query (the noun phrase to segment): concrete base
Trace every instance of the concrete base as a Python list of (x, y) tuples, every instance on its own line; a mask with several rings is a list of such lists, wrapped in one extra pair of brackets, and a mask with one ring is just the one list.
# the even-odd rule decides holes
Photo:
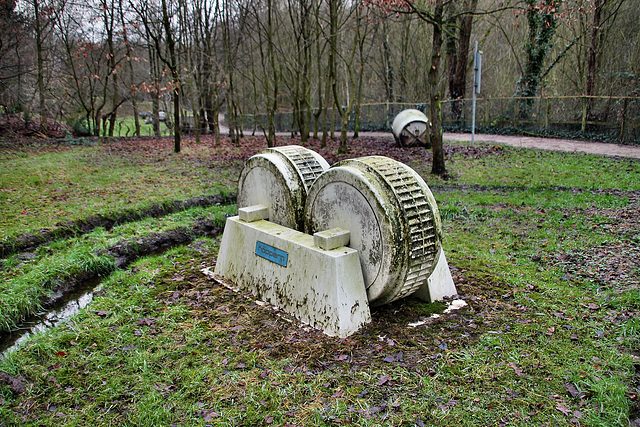
[(247, 222), (241, 220), (236, 216), (227, 219), (214, 274), (235, 282), (240, 289), (251, 291), (259, 298), (272, 304), (289, 313), (303, 322), (320, 329), (329, 336), (348, 337), (371, 319), (367, 296), (357, 250), (342, 246), (331, 250), (323, 250), (314, 245), (314, 237), (280, 225), (263, 220)]
[(427, 283), (424, 284), (413, 294), (417, 297), (428, 302), (439, 301), (446, 297), (457, 295), (457, 293), (443, 249), (441, 247), (438, 257), (438, 261), (434, 270), (427, 280)]

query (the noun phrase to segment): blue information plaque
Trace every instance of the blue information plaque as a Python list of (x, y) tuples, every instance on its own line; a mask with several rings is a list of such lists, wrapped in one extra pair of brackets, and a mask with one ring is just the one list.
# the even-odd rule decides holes
[(263, 258), (285, 267), (287, 266), (288, 257), (288, 253), (264, 243), (259, 241), (257, 241), (255, 250), (255, 254)]

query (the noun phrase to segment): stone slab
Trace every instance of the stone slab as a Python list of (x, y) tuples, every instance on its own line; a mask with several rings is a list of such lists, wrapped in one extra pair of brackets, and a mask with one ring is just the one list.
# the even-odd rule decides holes
[(427, 302), (440, 301), (447, 297), (451, 297), (458, 294), (453, 281), (445, 254), (441, 247), (438, 257), (438, 261), (434, 269), (434, 270), (428, 278), (426, 283), (419, 288), (414, 294), (417, 297)]
[(255, 205), (238, 209), (238, 215), (240, 219), (246, 222), (253, 222), (259, 220), (265, 220), (269, 218), (268, 208), (262, 205)]
[(214, 273), (235, 283), (239, 289), (250, 291), (257, 297), (278, 307), (305, 323), (322, 330), (326, 335), (344, 337), (349, 336), (371, 320), (370, 312), (358, 252), (354, 249), (342, 246), (332, 250), (323, 250), (315, 246), (313, 236), (264, 220), (243, 223), (237, 216), (227, 220)]
[(314, 233), (314, 244), (318, 247), (324, 250), (330, 250), (338, 248), (344, 246), (348, 246), (350, 239), (350, 234), (349, 230), (343, 229), (338, 227), (327, 230)]

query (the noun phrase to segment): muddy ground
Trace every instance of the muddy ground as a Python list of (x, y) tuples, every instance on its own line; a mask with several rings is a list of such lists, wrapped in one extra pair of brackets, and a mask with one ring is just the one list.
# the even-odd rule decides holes
[(30, 251), (41, 245), (54, 240), (89, 233), (99, 227), (109, 230), (115, 226), (149, 217), (158, 218), (181, 210), (185, 210), (196, 206), (205, 207), (221, 204), (230, 204), (235, 203), (235, 195), (224, 195), (218, 194), (196, 197), (185, 200), (177, 200), (167, 203), (156, 203), (146, 208), (140, 209), (129, 209), (107, 215), (92, 215), (85, 218), (60, 222), (50, 229), (42, 229), (35, 233), (24, 233), (4, 242), (0, 242), (0, 258), (5, 258), (16, 253)]

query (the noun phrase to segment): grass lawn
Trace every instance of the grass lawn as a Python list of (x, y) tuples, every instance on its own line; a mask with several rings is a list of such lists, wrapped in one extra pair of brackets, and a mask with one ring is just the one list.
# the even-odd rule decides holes
[[(114, 134), (117, 137), (132, 137), (135, 132), (135, 121), (133, 116), (122, 116), (117, 119)], [(141, 137), (142, 136), (154, 136), (153, 124), (146, 124), (144, 118), (139, 119)], [(160, 131), (162, 136), (172, 136), (172, 130), (167, 127), (164, 122), (160, 122)]]
[[(460, 298), (468, 304), (464, 309), (433, 318), (445, 305), (408, 298), (372, 310), (372, 323), (347, 339), (330, 338), (256, 302), (249, 294), (235, 293), (207, 279), (199, 270), (214, 265), (220, 237), (203, 237), (120, 268), (102, 249), (191, 224), (204, 216), (222, 222), (235, 206), (196, 207), (157, 218), (145, 218), (46, 243), (28, 253), (13, 254), (0, 262), (0, 319), (9, 329), (26, 313), (37, 311), (60, 281), (90, 270), (103, 278), (91, 304), (65, 323), (32, 338), (0, 360), (0, 425), (135, 425), (434, 426), (626, 426), (640, 418), (640, 214), (640, 161), (567, 153), (556, 153), (489, 145), (447, 144), (446, 161), (452, 179), (445, 181), (430, 175), (430, 153), (420, 149), (398, 150), (389, 141), (353, 140), (349, 157), (383, 153), (411, 165), (425, 178), (439, 203), (445, 230), (444, 245)], [(0, 241), (54, 226), (59, 221), (146, 207), (151, 203), (235, 191), (238, 175), (246, 159), (264, 147), (264, 139), (248, 137), (237, 147), (224, 140), (220, 146), (205, 138), (200, 145), (187, 140), (180, 155), (171, 153), (173, 141), (145, 138), (84, 146), (24, 146), (19, 149), (0, 144)], [(316, 141), (307, 145), (335, 163), (337, 143), (323, 150)], [(282, 138), (280, 145), (300, 142)]]

